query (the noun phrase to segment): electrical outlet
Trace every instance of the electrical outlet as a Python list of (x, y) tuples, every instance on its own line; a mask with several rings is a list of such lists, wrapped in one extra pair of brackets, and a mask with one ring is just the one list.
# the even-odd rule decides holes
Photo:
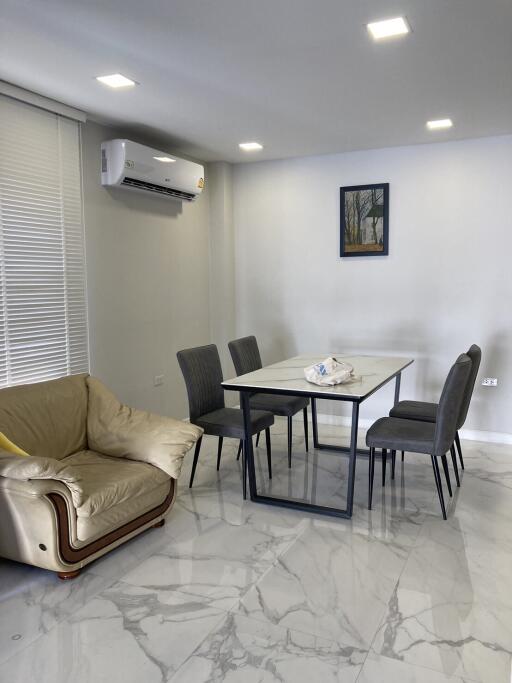
[(164, 381), (164, 375), (155, 375), (154, 378), (153, 383), (155, 387), (163, 385)]
[(497, 386), (498, 382), (498, 380), (497, 378), (487, 377), (482, 380), (482, 385), (485, 386)]

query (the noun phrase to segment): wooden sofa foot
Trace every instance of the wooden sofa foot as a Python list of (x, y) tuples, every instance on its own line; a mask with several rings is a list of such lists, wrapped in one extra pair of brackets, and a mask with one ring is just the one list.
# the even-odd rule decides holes
[(165, 523), (165, 519), (161, 519), (160, 521), (153, 525), (153, 528), (158, 528), (163, 527)]
[(58, 572), (58, 578), (62, 580), (68, 580), (76, 578), (81, 572), (80, 568), (78, 570), (67, 572)]

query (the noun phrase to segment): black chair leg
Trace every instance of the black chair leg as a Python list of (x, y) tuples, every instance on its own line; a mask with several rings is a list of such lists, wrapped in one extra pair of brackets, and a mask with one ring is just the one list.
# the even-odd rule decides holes
[(454, 445), (452, 444), (450, 451), (451, 453), (452, 462), (454, 470), (457, 486), (458, 487), (460, 487), (460, 481), (457, 462), (456, 454)]
[(391, 461), (392, 476), (392, 480), (396, 479), (395, 478), (395, 472), (396, 454), (396, 450), (391, 450), (391, 455), (392, 463)]
[(387, 455), (387, 451), (386, 449), (382, 449), (381, 453), (382, 469), (382, 486), (385, 486), (386, 474)]
[(447, 460), (446, 455), (443, 455), (441, 458), (444, 471), (448, 490), (450, 497), (452, 497), (452, 490), (450, 477)]
[(268, 427), (265, 431), (266, 443), (267, 458), (268, 468), (269, 479), (272, 479), (271, 453), (271, 449), (270, 430)]
[(306, 452), (308, 452), (308, 414), (307, 405), (303, 410), (304, 427), (305, 447)]
[(240, 457), (242, 452), (243, 442), (244, 441), (240, 440), (237, 455), (237, 461), (238, 461)]
[(437, 490), (442, 511), (443, 519), (445, 520), (447, 519), (445, 506), (440, 474), (438, 463), (436, 457), (432, 455), (431, 457), (435, 480)]
[(291, 468), (292, 443), (292, 418), (290, 415), (288, 418), (288, 467)]
[(194, 456), (191, 473), (189, 484), (189, 488), (191, 488), (192, 487), (199, 455), (200, 450), (202, 441), (202, 437), (200, 437), (196, 443), (194, 454)]
[(219, 437), (218, 445), (217, 462), (217, 466), (216, 468), (218, 472), (220, 468), (221, 457), (222, 453), (223, 440), (223, 437)]
[(404, 462), (404, 451), (401, 451), (401, 461)]
[(260, 436), (260, 432), (259, 431), (256, 437), (256, 447), (258, 447), (259, 443)]
[(375, 458), (375, 448), (370, 448), (369, 463), (369, 471), (368, 494), (368, 508), (370, 511), (372, 507), (373, 487), (374, 478)]
[(456, 432), (455, 439), (456, 446), (458, 451), (461, 468), (462, 470), (466, 469), (464, 467), (464, 463), (462, 453), (461, 445), (459, 436), (458, 432)]

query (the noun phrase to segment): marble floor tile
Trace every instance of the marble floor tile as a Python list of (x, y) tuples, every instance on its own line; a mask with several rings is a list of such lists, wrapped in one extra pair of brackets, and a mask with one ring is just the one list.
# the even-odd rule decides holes
[(211, 602), (188, 599), (172, 591), (147, 590), (118, 583), (107, 592), (91, 600), (89, 604), (27, 648), (21, 657), (13, 657), (0, 667), (0, 679), (14, 683), (108, 683), (160, 683), (168, 680), (218, 623), (225, 618), (226, 612), (213, 606)]
[(248, 616), (348, 645), (367, 648), (383, 615), (400, 573), (407, 559), (407, 549), (395, 543), (384, 542), (351, 532), (350, 526), (335, 528), (329, 523), (316, 522), (303, 532), (272, 568), (242, 599), (240, 611)]
[(150, 528), (96, 560), (87, 567), (87, 573), (91, 573), (113, 581), (120, 578), (131, 569), (139, 565), (142, 561), (158, 552), (161, 548), (166, 546), (174, 537), (173, 511), (166, 520), (164, 527), (158, 528)]
[(483, 683), (509, 683), (512, 663), (512, 593), (509, 588), (512, 574), (512, 554), (496, 545), (490, 553), (488, 541), (477, 535), (464, 533), (455, 516), (448, 523), (433, 517), (426, 520), (397, 585), (389, 600), (386, 614), (372, 646), (374, 651), (385, 656), (436, 670), (450, 676), (458, 676)]
[(358, 675), (367, 652), (351, 647), (343, 647), (324, 639), (253, 620), (237, 614), (226, 615), (171, 679), (173, 683), (310, 683), (318, 681), (324, 683), (354, 683)]
[(471, 683), (470, 679), (463, 679), (459, 677), (450, 676), (428, 669), (411, 665), (404, 662), (370, 654), (367, 658), (357, 679), (357, 683)]
[(277, 524), (230, 524), (221, 520), (214, 521), (201, 533), (173, 541), (123, 576), (123, 581), (137, 586), (158, 587), (183, 591), (189, 594), (207, 596), (240, 597), (264, 574), (295, 539), (300, 532), (300, 528), (280, 526), (278, 513)]
[(112, 582), (91, 573), (85, 573), (73, 581), (62, 582), (55, 573), (9, 561), (0, 560), (0, 662), (23, 650), (32, 642), (78, 610)]

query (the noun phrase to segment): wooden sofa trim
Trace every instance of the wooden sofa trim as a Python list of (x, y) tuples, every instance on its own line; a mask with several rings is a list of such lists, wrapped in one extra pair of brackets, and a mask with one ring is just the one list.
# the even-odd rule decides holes
[(154, 519), (166, 512), (173, 502), (177, 491), (176, 481), (170, 478), (170, 490), (163, 502), (158, 506), (92, 542), (80, 548), (75, 548), (71, 546), (69, 538), (69, 522), (68, 509), (63, 496), (58, 493), (52, 493), (46, 494), (55, 509), (57, 519), (59, 552), (63, 561), (73, 564), (79, 562), (96, 553), (124, 536), (145, 525)]

